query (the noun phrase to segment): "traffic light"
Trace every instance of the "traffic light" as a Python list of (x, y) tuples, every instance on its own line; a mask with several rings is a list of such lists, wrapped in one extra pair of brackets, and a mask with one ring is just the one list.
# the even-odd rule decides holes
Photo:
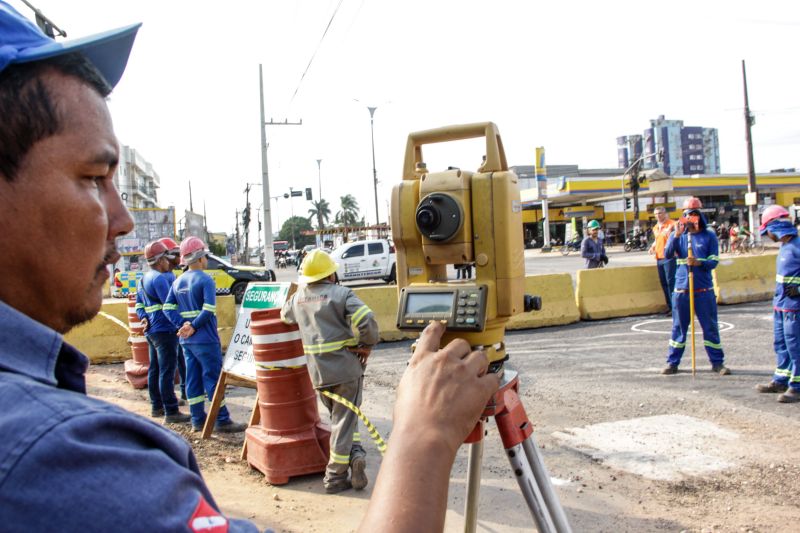
[(625, 200), (625, 204), (627, 209), (631, 209), (632, 205), (632, 201), (630, 198), (626, 198)]
[(306, 199), (307, 201), (311, 201), (313, 200), (312, 193), (312, 189), (310, 188), (306, 188), (305, 191)]

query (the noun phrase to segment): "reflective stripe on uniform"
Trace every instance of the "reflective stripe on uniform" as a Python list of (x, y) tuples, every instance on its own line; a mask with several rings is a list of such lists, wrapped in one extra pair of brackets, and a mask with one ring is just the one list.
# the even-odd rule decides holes
[(671, 339), (669, 342), (669, 346), (673, 347), (674, 348), (685, 348), (686, 344), (684, 343), (680, 343), (676, 341)]
[(201, 396), (194, 397), (192, 398), (188, 398), (187, 401), (188, 405), (193, 405), (201, 403), (205, 401), (205, 395), (201, 395)]
[(330, 461), (334, 463), (347, 465), (350, 461), (349, 455), (342, 455), (334, 453), (331, 449), (330, 454)]
[(357, 326), (361, 321), (367, 314), (372, 312), (370, 308), (366, 305), (362, 305), (351, 317), (351, 322), (353, 326)]
[(776, 375), (786, 377), (788, 378), (791, 377), (791, 373), (789, 369), (776, 369), (774, 373)]
[(212, 312), (210, 313), (215, 314), (216, 312), (216, 305), (204, 304), (203, 303), (202, 310)]
[(145, 307), (143, 303), (136, 303), (135, 305), (135, 309), (145, 309)]
[(301, 335), (299, 330), (283, 333), (259, 335), (252, 335), (252, 344), (266, 344), (287, 342), (301, 340)]
[(678, 258), (676, 262), (678, 266), (679, 265), (686, 265), (687, 263), (687, 259), (682, 259)]
[(357, 346), (358, 342), (355, 338), (346, 339), (346, 340), (323, 343), (312, 345), (305, 345), (303, 346), (305, 353), (314, 355), (328, 353), (336, 351), (346, 347)]
[(201, 311), (184, 311), (180, 312), (181, 317), (186, 318), (192, 318), (196, 317), (200, 315)]
[(354, 443), (358, 442), (359, 444), (361, 441), (361, 439), (360, 432), (355, 432), (353, 433), (353, 437), (352, 439)]
[(785, 276), (778, 274), (775, 279), (777, 283), (798, 284), (800, 284), (800, 277), (789, 276)]
[(721, 350), (722, 349), (721, 344), (717, 344), (707, 340), (704, 340), (704, 346), (719, 349), (717, 350)]
[(172, 304), (164, 303), (162, 307), (162, 308), (164, 311), (171, 310), (177, 310), (178, 308), (177, 304)]
[(154, 312), (162, 310), (162, 305), (158, 304), (153, 305), (144, 307), (145, 312), (148, 313), (154, 313)]

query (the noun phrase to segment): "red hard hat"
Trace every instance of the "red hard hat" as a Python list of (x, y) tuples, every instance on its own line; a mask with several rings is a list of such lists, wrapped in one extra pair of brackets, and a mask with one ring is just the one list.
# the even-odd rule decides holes
[(761, 224), (759, 228), (761, 231), (765, 230), (768, 223), (776, 219), (790, 217), (790, 213), (783, 207), (779, 205), (772, 205), (764, 210), (761, 216)]
[(683, 210), (692, 209), (698, 209), (702, 208), (702, 202), (696, 197), (692, 197), (685, 200), (683, 206)]
[(199, 237), (191, 236), (181, 241), (180, 248), (181, 261), (185, 264), (190, 264), (198, 260), (206, 254), (205, 248), (205, 244)]
[(158, 262), (164, 255), (168, 251), (165, 245), (158, 241), (153, 241), (146, 245), (144, 254), (148, 262), (151, 266)]
[(166, 247), (167, 251), (178, 250), (179, 246), (177, 242), (175, 242), (172, 238), (166, 237), (161, 238), (157, 241), (161, 243)]

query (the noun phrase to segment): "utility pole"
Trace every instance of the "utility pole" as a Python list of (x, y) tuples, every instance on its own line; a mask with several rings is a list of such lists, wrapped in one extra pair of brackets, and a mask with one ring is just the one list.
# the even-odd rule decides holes
[(249, 262), (249, 235), (250, 213), (249, 193), (252, 186), (248, 183), (245, 190), (246, 198), (246, 205), (242, 216), (244, 231), (244, 254), (243, 263), (248, 266)]
[(268, 166), (267, 151), (269, 147), (266, 136), (266, 125), (302, 125), (302, 119), (295, 123), (291, 123), (286, 120), (276, 123), (271, 118), (269, 124), (265, 120), (265, 115), (262, 65), (259, 63), (260, 105), (261, 151), (262, 155), (262, 185), (264, 217), (264, 262), (266, 269), (275, 269), (275, 261), (273, 245), (271, 217)]
[(321, 165), (322, 159), (317, 159), (316, 161), (318, 165), (318, 174), (319, 192), (318, 201), (322, 201), (321, 180)]
[(239, 222), (239, 212), (240, 211), (236, 210), (235, 234), (235, 242), (236, 250), (234, 250), (238, 253), (240, 249), (240, 243)]
[(191, 183), (190, 179), (188, 183), (189, 189), (189, 194), (190, 208), (190, 212), (193, 212), (193, 207), (192, 192)]
[(262, 225), (261, 218), (261, 205), (257, 210), (258, 233), (258, 248), (261, 249), (261, 243), (262, 239), (261, 238)]
[(379, 218), (378, 205), (377, 185), (378, 183), (376, 170), (375, 155), (374, 130), (374, 113), (377, 107), (368, 107), (370, 114), (371, 137), (372, 145), (373, 182), (374, 188), (375, 201), (376, 221), (376, 226), (380, 224)]
[(755, 230), (757, 219), (757, 211), (758, 203), (756, 179), (754, 167), (754, 161), (751, 130), (751, 126), (755, 124), (755, 118), (750, 112), (746, 77), (745, 62), (746, 61), (742, 60), (742, 70), (744, 94), (744, 111), (748, 164), (748, 194), (745, 202), (748, 206), (749, 229), (757, 239), (761, 238)]

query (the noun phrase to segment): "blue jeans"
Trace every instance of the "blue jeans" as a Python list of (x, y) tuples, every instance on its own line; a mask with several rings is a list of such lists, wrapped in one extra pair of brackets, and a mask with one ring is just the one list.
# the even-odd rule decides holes
[[(222, 367), (222, 356), (220, 343), (195, 343), (182, 345), (186, 361), (187, 373), (186, 387), (192, 425), (196, 427), (202, 426), (205, 422), (206, 416), (204, 405), (206, 397), (212, 400)], [(231, 419), (223, 400), (215, 423), (226, 423)]]
[[(718, 326), (716, 297), (713, 290), (701, 292), (695, 292), (695, 313), (703, 332), (704, 346), (712, 366), (723, 364), (724, 354), (722, 350)], [(690, 327), (689, 292), (674, 292), (673, 297), (673, 325), (667, 360), (668, 365), (678, 366), (684, 352)]]
[(161, 332), (146, 334), (149, 350), (148, 390), (153, 410), (163, 408), (166, 414), (173, 414), (178, 412), (178, 401), (174, 391), (174, 381), (177, 363), (178, 349), (178, 339), (174, 333), (170, 332)]
[(782, 311), (775, 310), (774, 315), (774, 347), (776, 354), (776, 367), (773, 377), (773, 381), (790, 387), (796, 390), (800, 390), (800, 312)]
[(672, 294), (674, 290), (676, 269), (676, 260), (674, 257), (669, 259), (657, 259), (657, 267), (660, 281), (667, 305), (670, 311), (672, 308)]

